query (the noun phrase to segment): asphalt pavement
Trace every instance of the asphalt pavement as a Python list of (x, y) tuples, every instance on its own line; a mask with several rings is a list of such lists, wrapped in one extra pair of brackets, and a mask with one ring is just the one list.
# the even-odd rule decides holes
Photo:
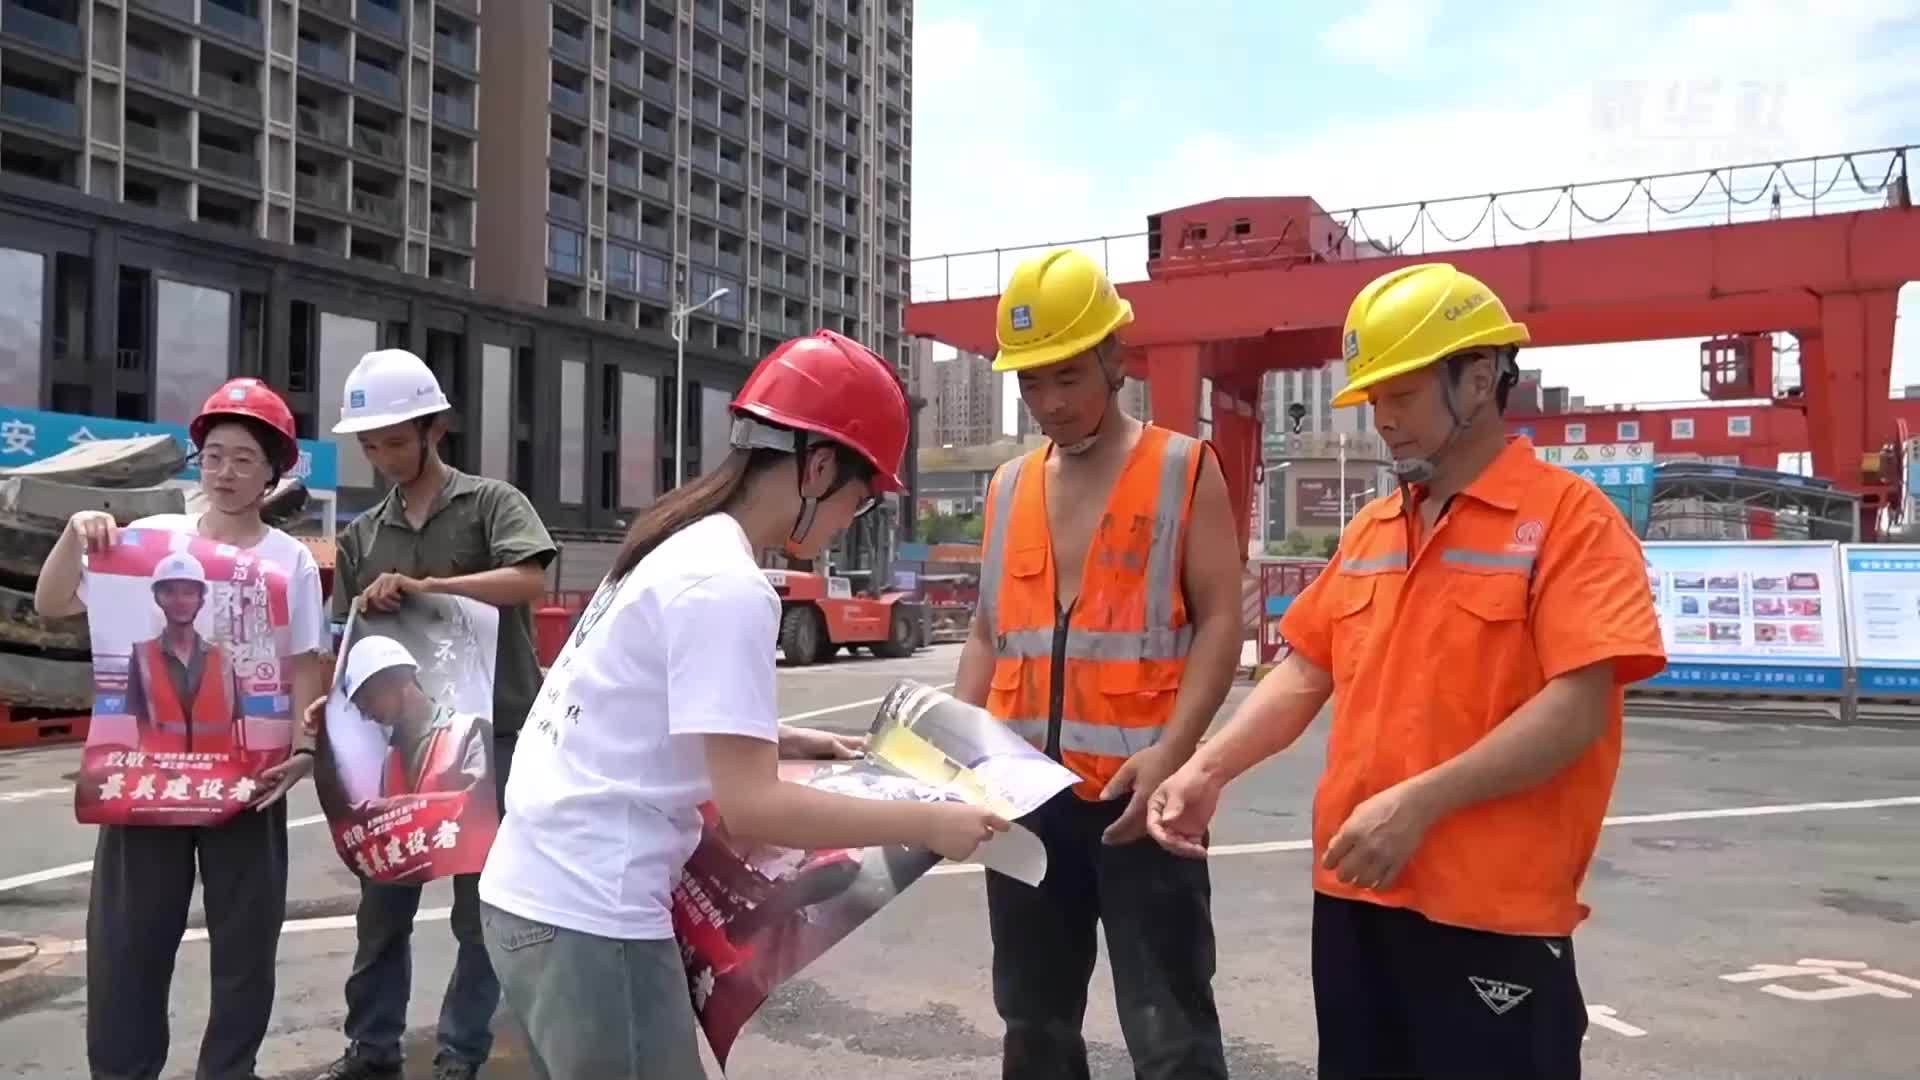
[[(1586, 1047), (1589, 1078), (1912, 1078), (1920, 1052), (1920, 719), (1905, 729), (1634, 718), (1620, 781), (1584, 897), (1594, 913), (1574, 938), (1593, 1023)], [(982, 880), (971, 868), (941, 867), (775, 994), (748, 1026), (728, 1063), (733, 1080), (860, 1076), (874, 1080), (998, 1077), (998, 1023), (990, 997)], [(1325, 752), (1322, 722), (1293, 751), (1264, 765), (1229, 791), (1214, 837), (1215, 920), (1221, 944), (1217, 986), (1236, 1079), (1311, 1077), (1315, 1043), (1308, 952), (1308, 814), (1312, 783)], [(0, 755), (0, 1079), (85, 1077), (83, 936), (93, 829), (73, 823), (70, 781), (78, 751), (60, 748)], [(290, 905), (273, 1023), (259, 1070), (273, 1080), (307, 1080), (339, 1052), (357, 884), (326, 841), (310, 785), (294, 796)], [(781, 707), (789, 720), (842, 730), (864, 729), (880, 696), (900, 677), (941, 685), (950, 681), (957, 647), (939, 646), (906, 660), (849, 659), (781, 673)], [(451, 890), (429, 886), (416, 934), (408, 1077), (428, 1076), (434, 1022), (454, 951), (445, 916)], [(174, 981), (171, 1079), (190, 1077), (206, 1003), (206, 943), (193, 931), (181, 948)], [(1096, 1078), (1131, 1076), (1103, 963), (1086, 1024)], [(489, 1079), (529, 1077), (517, 1030), (503, 1013)]]

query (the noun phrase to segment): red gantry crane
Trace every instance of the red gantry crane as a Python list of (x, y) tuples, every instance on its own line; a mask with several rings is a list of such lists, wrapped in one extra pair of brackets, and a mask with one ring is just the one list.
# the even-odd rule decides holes
[[(1900, 147), (1797, 160), (1332, 213), (1303, 196), (1220, 199), (1150, 215), (1145, 234), (916, 259), (905, 330), (968, 351), (992, 355), (997, 291), (1018, 260), (1051, 247), (1078, 247), (1103, 260), (1137, 317), (1123, 334), (1131, 374), (1148, 380), (1153, 421), (1190, 434), (1210, 433), (1227, 473), (1245, 551), (1261, 444), (1261, 375), (1266, 371), (1320, 367), (1338, 356), (1342, 323), (1353, 296), (1374, 276), (1401, 265), (1444, 258), (1485, 280), (1529, 327), (1532, 347), (1700, 338), (1703, 391), (1716, 400), (1772, 399), (1804, 410), (1815, 472), (1861, 495), (1865, 538), (1899, 483), (1891, 465), (1896, 426), (1889, 397), (1897, 293), (1904, 283), (1920, 279), (1920, 213), (1911, 206), (1907, 166), (1912, 148)], [(1800, 385), (1775, 386), (1769, 335), (1790, 332), (1800, 340)], [(1480, 219), (1463, 237), (1446, 232), (1474, 218)], [(1143, 262), (1146, 280), (1128, 280)]]

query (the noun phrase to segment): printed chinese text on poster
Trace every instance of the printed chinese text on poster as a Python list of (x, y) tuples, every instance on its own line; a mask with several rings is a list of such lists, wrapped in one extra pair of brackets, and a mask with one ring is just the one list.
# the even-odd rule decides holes
[(259, 774), (284, 760), (291, 746), (288, 569), (235, 547), (182, 532), (126, 528), (112, 548), (89, 556), (84, 582), (93, 659), (95, 703), (76, 787), (76, 817), (81, 823), (201, 827), (220, 824), (246, 808), (269, 787)]
[(327, 703), (316, 786), (340, 858), (364, 880), (413, 884), (481, 870), (499, 822), (491, 720), (498, 611), (488, 605), (458, 597), (417, 594), (408, 596), (396, 612), (378, 614), (357, 606), (345, 633)]

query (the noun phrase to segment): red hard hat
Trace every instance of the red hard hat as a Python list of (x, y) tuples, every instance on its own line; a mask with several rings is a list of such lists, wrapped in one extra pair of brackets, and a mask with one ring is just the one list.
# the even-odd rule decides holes
[(865, 458), (875, 470), (877, 493), (904, 490), (900, 477), (908, 440), (910, 419), (907, 398), (897, 376), (882, 359), (859, 343), (833, 331), (822, 329), (779, 345), (757, 365), (732, 403), (733, 410), (785, 428), (808, 432), (847, 446)]
[(281, 473), (290, 472), (298, 462), (299, 452), (294, 418), (289, 407), (279, 395), (259, 379), (248, 377), (231, 379), (210, 395), (189, 426), (190, 437), (196, 450), (202, 445), (209, 428), (223, 419), (243, 417), (262, 422), (282, 437), (264, 448)]

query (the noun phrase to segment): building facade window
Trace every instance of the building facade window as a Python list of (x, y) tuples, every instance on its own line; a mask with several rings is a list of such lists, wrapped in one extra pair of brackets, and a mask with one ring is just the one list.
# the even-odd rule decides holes
[(1586, 425), (1582, 423), (1568, 423), (1565, 429), (1565, 441), (1570, 444), (1586, 443)]
[(0, 247), (0, 405), (36, 410), (40, 405), (46, 258), (38, 253)]
[(1619, 421), (1617, 427), (1617, 440), (1623, 442), (1632, 442), (1641, 440), (1639, 421)]
[(1738, 438), (1747, 438), (1752, 436), (1752, 417), (1748, 415), (1737, 415), (1727, 417), (1727, 436)]
[(1676, 418), (1671, 421), (1671, 437), (1676, 440), (1690, 440), (1694, 438), (1694, 419), (1689, 417)]

